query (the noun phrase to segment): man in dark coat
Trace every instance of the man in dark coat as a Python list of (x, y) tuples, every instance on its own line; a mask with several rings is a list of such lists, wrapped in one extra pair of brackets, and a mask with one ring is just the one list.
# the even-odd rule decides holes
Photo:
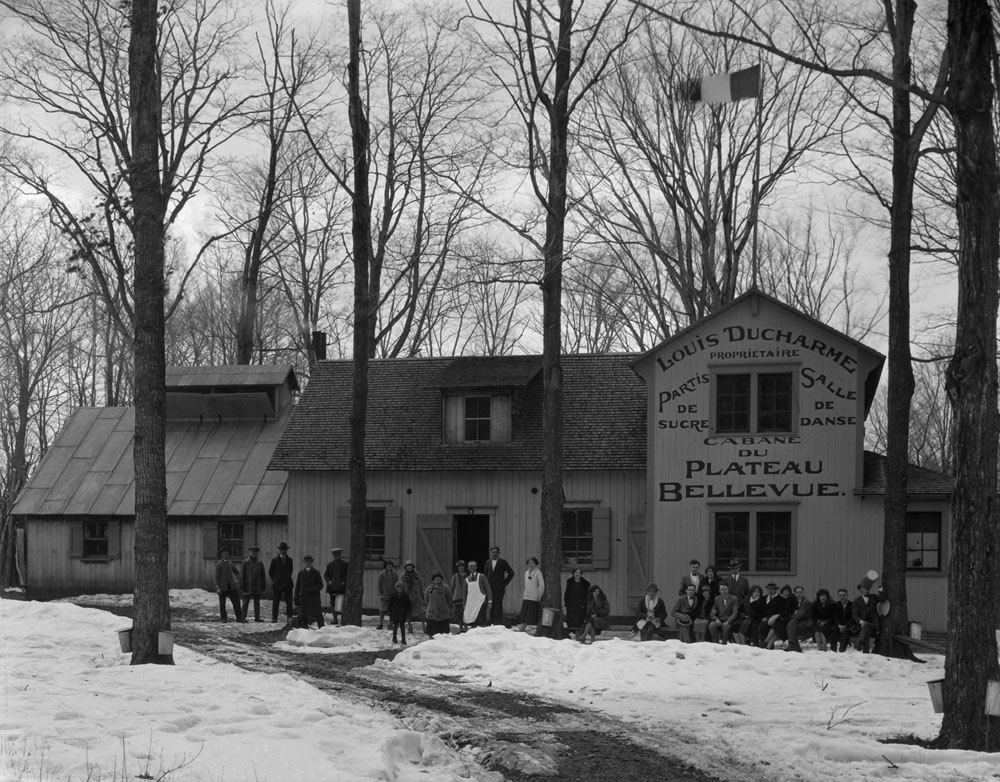
[(333, 558), (326, 566), (324, 577), (326, 584), (326, 591), (329, 593), (333, 625), (342, 625), (343, 604), (346, 592), (348, 569), (348, 563), (342, 559), (343, 550), (338, 547), (334, 547), (331, 552)]
[(515, 576), (515, 572), (507, 561), (500, 557), (500, 548), (495, 546), (490, 549), (490, 558), (487, 562), (484, 571), (486, 578), (489, 583), (493, 601), (490, 607), (489, 619), (491, 625), (500, 625), (504, 624), (503, 615), (503, 603), (506, 587)]
[(308, 628), (311, 622), (315, 622), (318, 627), (322, 627), (324, 623), (322, 612), (322, 596), (324, 581), (322, 575), (313, 566), (313, 557), (307, 554), (303, 559), (303, 568), (297, 575), (294, 588), (294, 601), (298, 609), (298, 626)]
[(242, 613), (245, 619), (248, 615), (248, 610), (251, 598), (254, 604), (255, 622), (260, 623), (260, 599), (267, 586), (266, 576), (263, 563), (258, 559), (259, 547), (253, 546), (248, 548), (249, 555), (242, 565), (241, 587), (243, 596)]
[(878, 632), (877, 602), (875, 597), (870, 594), (870, 587), (863, 582), (858, 584), (858, 595), (853, 604), (853, 616), (854, 622), (859, 628), (860, 637), (856, 648), (866, 654), (871, 652), (871, 640)]
[(214, 582), (219, 601), (220, 617), (222, 622), (228, 622), (226, 606), (226, 599), (230, 599), (237, 622), (244, 622), (240, 606), (240, 593), (239, 584), (240, 576), (239, 569), (230, 560), (230, 550), (224, 546), (219, 552), (219, 558), (215, 565), (215, 575)]
[(833, 618), (835, 633), (830, 640), (831, 649), (841, 653), (846, 651), (851, 637), (858, 629), (853, 616), (854, 608), (846, 588), (839, 588), (837, 592), (838, 600), (834, 605)]
[(269, 571), (269, 576), (271, 580), (273, 600), (272, 607), (272, 622), (278, 622), (279, 608), (280, 603), (283, 599), (286, 604), (286, 620), (290, 620), (293, 615), (293, 584), (294, 563), (287, 553), (289, 547), (285, 542), (281, 542), (278, 547), (278, 555), (271, 560)]

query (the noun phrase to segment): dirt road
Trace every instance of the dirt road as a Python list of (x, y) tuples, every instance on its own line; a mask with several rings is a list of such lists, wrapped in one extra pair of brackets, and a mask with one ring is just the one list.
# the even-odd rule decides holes
[(284, 631), (220, 633), (218, 624), (174, 622), (177, 643), (253, 671), (286, 671), (326, 691), (391, 712), (416, 729), (433, 731), (452, 746), (470, 751), (482, 767), (499, 773), (506, 781), (537, 780), (603, 782), (646, 782), (719, 782), (713, 778), (635, 741), (626, 726), (609, 717), (526, 695), (471, 685), (445, 677), (432, 679), (395, 672), (389, 678), (382, 670), (370, 667), (377, 658), (391, 659), (396, 652), (321, 655), (288, 653), (271, 646), (284, 637)]

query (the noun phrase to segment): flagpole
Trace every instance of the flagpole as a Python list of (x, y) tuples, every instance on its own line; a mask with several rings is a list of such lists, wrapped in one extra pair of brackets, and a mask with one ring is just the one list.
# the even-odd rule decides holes
[(759, 197), (760, 159), (762, 151), (763, 77), (762, 63), (760, 58), (758, 62), (759, 78), (755, 107), (757, 123), (756, 151), (754, 159), (754, 167), (752, 181), (752, 194), (751, 215), (753, 220), (752, 229), (751, 264), (752, 270), (752, 287), (757, 289), (759, 280), (759, 260), (758, 237), (759, 213)]

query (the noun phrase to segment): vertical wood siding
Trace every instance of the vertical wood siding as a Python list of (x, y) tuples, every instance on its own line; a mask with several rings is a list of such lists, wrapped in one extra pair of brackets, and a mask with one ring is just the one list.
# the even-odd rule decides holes
[[(121, 557), (103, 562), (93, 562), (69, 557), (72, 521), (66, 520), (27, 521), (25, 525), (26, 548), (29, 554), (26, 564), (28, 592), (42, 595), (77, 591), (81, 593), (131, 593), (134, 587), (134, 526), (130, 518), (120, 524)], [(203, 520), (168, 521), (168, 579), (171, 588), (202, 588), (213, 591), (215, 551), (204, 552)], [(256, 545), (261, 547), (261, 559), (268, 563), (287, 533), (284, 521), (256, 521)]]
[[(526, 557), (540, 553), (540, 492), (532, 494), (532, 488), (540, 489), (540, 474), (530, 472), (498, 471), (426, 472), (378, 472), (368, 475), (368, 497), (370, 502), (390, 502), (401, 509), (401, 560), (417, 558), (416, 520), (417, 516), (467, 513), (470, 507), (477, 513), (490, 514), (490, 538), (520, 574)], [(645, 501), (644, 477), (642, 471), (625, 471), (613, 473), (597, 472), (567, 473), (563, 482), (568, 503), (596, 503), (611, 510), (610, 569), (585, 571), (585, 578), (607, 590), (614, 613), (630, 612), (626, 598), (627, 524), (628, 516), (643, 513)], [(348, 549), (347, 541), (333, 541), (336, 508), (348, 505), (349, 487), (347, 472), (295, 471), (289, 475), (289, 545), (298, 551), (297, 557), (309, 551), (325, 558), (334, 543)], [(364, 606), (369, 609), (377, 607), (377, 580), (379, 569), (366, 570)], [(513, 581), (505, 599), (505, 610), (512, 613), (520, 603), (523, 583), (519, 577)], [(562, 592), (568, 569), (557, 588)]]

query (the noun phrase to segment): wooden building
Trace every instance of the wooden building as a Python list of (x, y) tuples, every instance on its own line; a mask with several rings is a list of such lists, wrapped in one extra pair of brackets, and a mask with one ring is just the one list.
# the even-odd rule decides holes
[[(885, 457), (864, 452), (864, 425), (883, 367), (882, 355), (755, 290), (643, 355), (564, 355), (564, 551), (567, 571), (576, 563), (609, 593), (614, 613), (631, 614), (648, 581), (656, 580), (667, 599), (676, 593), (690, 557), (724, 568), (732, 557), (743, 558), (750, 581), (801, 584), (811, 593), (820, 587), (854, 589), (864, 572), (880, 568)], [(377, 604), (376, 581), (383, 558), (413, 559), (426, 580), (434, 569), (449, 573), (457, 557), (483, 559), (494, 542), (520, 574), (527, 556), (539, 553), (542, 378), (540, 356), (387, 359), (371, 361), (367, 451), (369, 524), (366, 545), (365, 604)], [(334, 544), (348, 549), (350, 361), (320, 362), (275, 451), (270, 467), (288, 471), (288, 540), (300, 554), (310, 550), (321, 563)], [(946, 627), (946, 576), (950, 478), (914, 467), (909, 476), (908, 586), (911, 615), (933, 631)], [(522, 579), (516, 578), (504, 604), (508, 614), (519, 606)]]
[[(286, 472), (268, 469), (269, 460), (289, 417), (298, 383), (291, 365), (279, 366), (169, 367), (166, 374), (167, 408), (166, 455), (168, 501), (169, 586), (213, 588), (213, 565), (221, 544), (230, 547), (236, 560), (254, 543), (271, 552), (284, 537), (287, 523)], [(26, 588), (31, 597), (88, 592), (130, 592), (134, 586), (133, 556), (134, 526), (133, 409), (124, 407), (80, 408), (71, 417), (15, 503), (12, 513), (24, 531)]]
[[(807, 589), (854, 587), (864, 573), (881, 565), (885, 458), (864, 450), (864, 425), (883, 367), (882, 355), (755, 290), (643, 355), (564, 355), (564, 578), (575, 563), (609, 594), (615, 614), (631, 614), (650, 579), (671, 599), (691, 557), (724, 569), (731, 557), (743, 558), (750, 581), (801, 584)], [(370, 364), (367, 440), (368, 524), (366, 539), (365, 606), (377, 606), (377, 578), (384, 560), (414, 560), (426, 580), (435, 569), (450, 573), (456, 558), (484, 560), (494, 542), (520, 574), (527, 556), (539, 554), (542, 423), (541, 356), (374, 359)], [(349, 549), (349, 420), (352, 362), (319, 361), (297, 406), (290, 407), (297, 380), (289, 367), (172, 368), (168, 376), (169, 571), (171, 587), (211, 586), (211, 563), (221, 542), (237, 551), (254, 541), (268, 553), (286, 539), (296, 560), (310, 552), (322, 568), (333, 545)], [(126, 591), (132, 588), (132, 416), (127, 408), (86, 409), (75, 413), (13, 509), (25, 526), (29, 592)], [(951, 478), (911, 466), (908, 483), (908, 588), (910, 615), (930, 630), (945, 630)], [(506, 596), (505, 611), (515, 612), (522, 596), (519, 576)]]
[[(527, 556), (539, 553), (539, 531), (542, 381), (540, 356), (482, 357), (382, 359), (370, 362), (367, 444), (369, 534), (366, 547), (365, 604), (373, 608), (378, 602), (376, 586), (383, 559), (413, 559), (426, 581), (435, 569), (450, 574), (457, 558), (484, 560), (494, 542), (519, 573)], [(613, 595), (624, 595), (628, 588), (625, 561), (630, 524), (637, 525), (645, 509), (645, 386), (628, 365), (634, 355), (568, 355), (563, 358), (565, 431), (563, 460), (566, 515), (564, 550)], [(289, 543), (302, 554), (309, 550), (322, 562), (334, 544), (349, 549), (349, 420), (352, 366), (350, 361), (319, 361), (273, 457), (272, 468), (289, 471)], [(510, 612), (520, 604), (520, 580), (515, 579), (504, 606)], [(644, 556), (644, 543), (637, 537), (633, 555)]]
[[(646, 488), (649, 547), (655, 577), (674, 593), (691, 557), (722, 567), (734, 556), (745, 561), (750, 581), (802, 584), (811, 595), (817, 589), (846, 587), (853, 598), (860, 577), (881, 564), (885, 457), (864, 451), (864, 422), (874, 397), (884, 360), (877, 352), (761, 293), (751, 292), (642, 356), (633, 365), (647, 385), (648, 464)], [(934, 631), (947, 628), (946, 574), (951, 478), (911, 466), (908, 478), (908, 598), (910, 615)]]

